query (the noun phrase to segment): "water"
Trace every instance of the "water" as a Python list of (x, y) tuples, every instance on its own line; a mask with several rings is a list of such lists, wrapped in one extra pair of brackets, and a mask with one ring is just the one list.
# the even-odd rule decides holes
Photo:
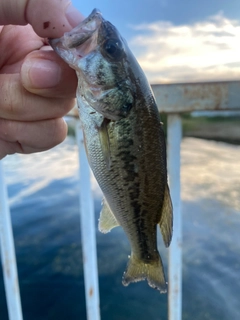
[[(78, 178), (78, 169), (77, 148), (73, 139), (69, 137), (63, 144), (45, 153), (29, 155), (14, 155), (4, 160), (12, 216), (23, 310), (25, 320), (45, 320), (86, 319), (80, 230), (79, 225)], [(182, 141), (182, 163), (181, 172), (182, 178), (183, 242), (183, 320), (240, 320), (239, 300), (240, 294), (240, 243), (239, 239), (240, 221), (240, 147), (209, 141), (188, 138)], [(145, 282), (133, 284), (127, 287), (122, 287), (121, 278), (130, 252), (129, 245), (120, 227), (114, 229), (111, 233), (104, 235), (96, 231), (97, 239), (101, 309), (102, 320), (167, 320), (167, 297), (150, 288)], [(0, 271), (0, 320), (8, 320), (2, 275)], [(93, 191), (95, 196), (96, 226), (101, 204), (101, 194), (93, 179)], [(167, 252), (159, 235), (159, 248), (167, 271)]]

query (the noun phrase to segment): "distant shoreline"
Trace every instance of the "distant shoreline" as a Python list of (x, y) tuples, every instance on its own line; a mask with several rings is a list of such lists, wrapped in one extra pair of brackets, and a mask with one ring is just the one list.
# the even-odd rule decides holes
[(199, 139), (202, 139), (212, 141), (228, 143), (234, 145), (240, 145), (240, 139), (236, 139), (221, 137), (200, 135), (196, 135), (192, 134), (190, 135), (184, 135), (183, 138), (188, 137)]
[(183, 137), (193, 137), (202, 139), (219, 141), (237, 145), (240, 145), (240, 117), (194, 117), (189, 116), (189, 117), (182, 117), (183, 129)]

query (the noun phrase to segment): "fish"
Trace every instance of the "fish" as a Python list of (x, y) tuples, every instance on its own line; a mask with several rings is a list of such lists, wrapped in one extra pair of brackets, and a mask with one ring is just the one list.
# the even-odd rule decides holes
[(101, 232), (106, 233), (118, 226), (122, 227), (130, 243), (131, 251), (126, 270), (123, 275), (122, 282), (125, 287), (133, 282), (147, 280), (148, 284), (162, 293), (167, 291), (167, 285), (162, 262), (157, 246), (157, 228), (159, 224), (165, 246), (169, 246), (172, 238), (173, 210), (167, 178), (167, 169), (165, 137), (156, 102), (153, 93), (146, 77), (135, 57), (130, 50), (126, 41), (120, 34), (114, 25), (104, 19), (100, 11), (95, 8), (88, 17), (71, 31), (64, 34), (61, 38), (49, 39), (49, 43), (57, 54), (71, 67), (76, 71), (78, 82), (76, 95), (79, 114), (84, 136), (84, 141), (86, 152), (90, 166), (104, 196), (98, 227)]

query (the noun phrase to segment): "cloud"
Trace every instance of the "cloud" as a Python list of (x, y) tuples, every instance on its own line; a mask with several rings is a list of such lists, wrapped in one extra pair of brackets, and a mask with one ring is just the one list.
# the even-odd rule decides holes
[(140, 33), (129, 41), (130, 46), (149, 79), (151, 83), (168, 82), (184, 82), (207, 81), (234, 80), (240, 80), (240, 21), (227, 19), (221, 12), (202, 21), (189, 25), (182, 25), (176, 26), (170, 22), (160, 21), (149, 24), (144, 24), (132, 26), (136, 31)]

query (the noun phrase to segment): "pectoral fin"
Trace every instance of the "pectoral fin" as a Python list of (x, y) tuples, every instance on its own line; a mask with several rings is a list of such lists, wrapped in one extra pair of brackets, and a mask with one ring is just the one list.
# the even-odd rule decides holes
[(111, 210), (106, 200), (104, 198), (103, 200), (103, 204), (102, 209), (100, 215), (99, 223), (98, 227), (100, 232), (104, 233), (108, 233), (109, 232), (115, 227), (119, 226), (119, 224)]
[(166, 185), (163, 205), (161, 219), (159, 223), (163, 239), (166, 247), (168, 247), (170, 244), (172, 237), (173, 217), (173, 211), (171, 199), (169, 190), (168, 185)]
[(108, 126), (109, 120), (105, 118), (104, 119), (101, 125), (101, 126), (98, 131), (99, 133), (100, 142), (102, 151), (103, 153), (103, 157), (106, 163), (107, 168), (110, 169), (111, 163), (110, 143), (109, 138), (107, 124)]

